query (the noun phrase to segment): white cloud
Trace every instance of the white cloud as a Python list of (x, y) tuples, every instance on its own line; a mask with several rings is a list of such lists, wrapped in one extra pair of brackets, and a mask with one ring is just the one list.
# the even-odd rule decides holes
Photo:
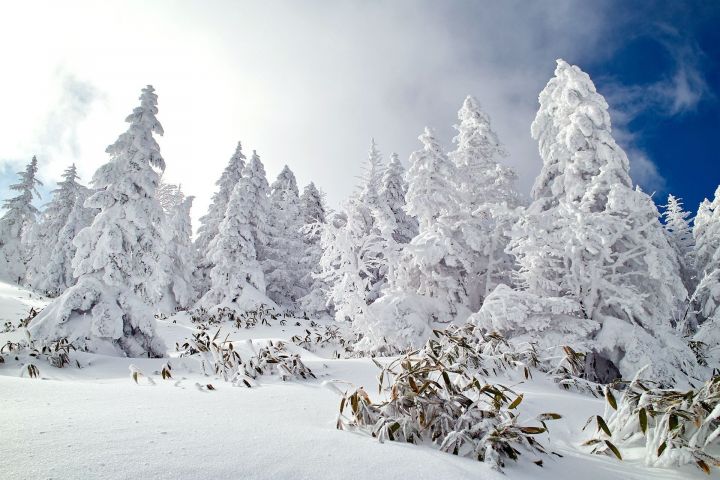
[(207, 3), (147, 2), (50, 2), (39, 5), (17, 2), (0, 18), (0, 43), (14, 45), (6, 62), (13, 74), (0, 77), (0, 104), (4, 105), (5, 119), (0, 119), (0, 162), (24, 162), (37, 149), (44, 151), (44, 180), (54, 179), (70, 161), (76, 161), (85, 180), (107, 158), (103, 151), (124, 129), (123, 120), (135, 105), (141, 88), (151, 82), (159, 94), (160, 119), (167, 133), (159, 141), (168, 166), (167, 179), (197, 196), (193, 217), (203, 215), (219, 175), (240, 139), (248, 152), (257, 148), (272, 177), (287, 163), (296, 173), (301, 184), (313, 180), (327, 192), (330, 203), (337, 206), (353, 187), (364, 161), (370, 138), (374, 136), (387, 157), (394, 150), (404, 159), (418, 146), (417, 136), (425, 125), (434, 126), (448, 147), (456, 112), (466, 94), (474, 94), (486, 108), (511, 155), (509, 162), (520, 170), (521, 186), (528, 191), (541, 163), (528, 129), (537, 108), (537, 95), (552, 74), (558, 56), (572, 62), (589, 54), (599, 55), (610, 46), (603, 42), (607, 8), (599, 3), (553, 2), (553, 9), (541, 2), (457, 3), (401, 1), (391, 2), (236, 2), (227, 0)]

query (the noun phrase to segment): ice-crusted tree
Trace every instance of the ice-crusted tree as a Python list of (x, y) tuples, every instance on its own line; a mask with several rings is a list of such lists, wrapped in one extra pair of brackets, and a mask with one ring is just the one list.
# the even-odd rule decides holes
[(76, 280), (72, 264), (77, 248), (73, 240), (81, 230), (91, 225), (98, 210), (94, 208), (86, 208), (84, 204), (92, 190), (85, 188), (78, 191), (75, 200), (64, 224), (58, 232), (43, 273), (43, 278), (39, 288), (52, 296), (60, 295), (67, 289), (75, 284)]
[(567, 343), (578, 342), (596, 355), (614, 363), (625, 377), (630, 377), (648, 362), (659, 381), (670, 382), (694, 368), (694, 357), (682, 341), (674, 335), (670, 322), (677, 319), (679, 302), (686, 294), (679, 275), (679, 265), (663, 231), (656, 207), (648, 195), (632, 187), (627, 156), (612, 137), (607, 104), (588, 76), (577, 67), (558, 59), (555, 75), (540, 94), (540, 108), (532, 125), (532, 135), (538, 141), (543, 166), (533, 188), (533, 201), (514, 230), (509, 250), (515, 255), (520, 265), (519, 276), (528, 293), (539, 298), (563, 298), (576, 302), (581, 317), (576, 329), (566, 323), (574, 317), (558, 317), (541, 325), (524, 322), (521, 317), (489, 320), (488, 315), (478, 317), (494, 327), (504, 323), (504, 333), (519, 336), (526, 334), (555, 341), (552, 331), (577, 331), (577, 335), (565, 339)]
[(300, 198), (303, 223), (302, 229), (304, 246), (301, 262), (302, 270), (302, 276), (300, 280), (305, 292), (304, 296), (299, 299), (299, 308), (306, 313), (316, 315), (328, 312), (326, 301), (327, 286), (320, 277), (322, 270), (320, 263), (322, 252), (322, 233), (326, 222), (327, 210), (324, 199), (324, 194), (311, 182), (304, 189)]
[(509, 242), (509, 232), (519, 216), (520, 197), (516, 189), (517, 175), (513, 168), (499, 163), (507, 154), (492, 128), (488, 114), (483, 111), (475, 97), (467, 96), (458, 114), (457, 135), (453, 140), (456, 147), (449, 155), (457, 167), (457, 184), (461, 198), (459, 227), (462, 231), (462, 241), (476, 254), (465, 256), (465, 266), (469, 272), (467, 289), (471, 308), (475, 310), (498, 284), (511, 284), (515, 261), (505, 250)]
[(395, 225), (393, 229), (392, 236), (393, 240), (399, 244), (408, 244), (417, 233), (418, 228), (417, 221), (405, 212), (406, 201), (405, 197), (407, 192), (408, 187), (405, 177), (405, 169), (396, 153), (392, 153), (390, 159), (390, 161), (385, 169), (381, 180), (380, 199), (388, 207)]
[(682, 199), (669, 194), (663, 213), (665, 231), (671, 246), (674, 250), (680, 266), (680, 273), (683, 284), (689, 295), (695, 291), (696, 277), (694, 255), (694, 242), (691, 225), (691, 213), (683, 209)]
[(78, 233), (74, 241), (77, 248), (73, 263), (77, 283), (68, 289), (35, 318), (29, 329), (33, 337), (50, 340), (65, 337), (93, 351), (138, 356), (163, 353), (164, 347), (153, 331), (155, 306), (167, 295), (171, 284), (172, 258), (167, 252), (168, 240), (165, 216), (156, 194), (160, 178), (157, 170), (164, 170), (165, 164), (154, 136), (164, 134), (158, 118), (157, 97), (151, 85), (141, 90), (140, 103), (127, 118), (128, 130), (106, 149), (111, 159), (96, 171), (92, 183), (97, 191), (86, 200), (85, 207), (100, 209), (91, 225)]
[(268, 223), (269, 215), (269, 192), (270, 190), (264, 166), (257, 152), (254, 150), (250, 160), (246, 165), (242, 173), (243, 178), (248, 177), (249, 181), (245, 191), (248, 198), (244, 201), (249, 207), (248, 217), (254, 239), (256, 252), (258, 261), (264, 262), (267, 257), (267, 247), (271, 231)]
[(218, 189), (214, 194), (207, 213), (200, 218), (200, 224), (195, 242), (195, 247), (197, 251), (196, 281), (200, 294), (204, 294), (210, 286), (209, 273), (213, 266), (209, 258), (209, 244), (218, 233), (220, 224), (224, 217), (230, 197), (241, 176), (246, 163), (246, 158), (242, 150), (242, 143), (238, 142), (236, 149), (216, 184)]
[(168, 243), (168, 252), (172, 258), (171, 290), (173, 303), (167, 306), (184, 309), (189, 308), (196, 299), (197, 295), (195, 287), (193, 274), (195, 270), (194, 259), (194, 248), (192, 242), (192, 226), (190, 212), (195, 196), (185, 196), (178, 187), (177, 191), (179, 202), (175, 203), (168, 212), (168, 227), (170, 231), (170, 239)]
[[(62, 285), (49, 281), (47, 269), (56, 243), (60, 240), (59, 233), (66, 224), (78, 198), (87, 198), (87, 189), (79, 183), (76, 166), (73, 164), (64, 171), (61, 181), (57, 183), (57, 188), (52, 191), (52, 199), (45, 207), (41, 215), (35, 232), (33, 244), (28, 246), (28, 267), (26, 277), (27, 282), (36, 289), (50, 293), (51, 295), (60, 293), (57, 288)], [(71, 277), (73, 272), (68, 272)], [(84, 216), (78, 219), (83, 220)], [(81, 228), (89, 225), (85, 224)]]
[(698, 278), (698, 283), (693, 298), (693, 305), (697, 312), (699, 324), (695, 339), (709, 346), (715, 358), (720, 358), (717, 353), (720, 348), (720, 189), (719, 186), (712, 201), (705, 199), (700, 205), (694, 222), (693, 233), (695, 244), (695, 259)]
[(32, 203), (34, 197), (40, 197), (36, 187), (43, 184), (36, 177), (38, 169), (37, 158), (34, 156), (23, 172), (18, 172), (19, 178), (18, 183), (12, 184), (9, 188), (19, 194), (5, 200), (3, 206), (6, 210), (4, 214), (0, 219), (0, 278), (13, 282), (22, 283), (26, 272), (26, 260), (27, 249), (25, 243), (28, 231), (34, 229), (39, 211)]
[(383, 295), (373, 306), (358, 327), (365, 335), (361, 348), (369, 349), (382, 348), (384, 342), (399, 348), (404, 348), (421, 343), (428, 332), (432, 321), (448, 322), (460, 315), (465, 316), (469, 313), (464, 306), (468, 300), (465, 286), (467, 273), (460, 258), (468, 254), (458, 240), (460, 233), (456, 228), (460, 199), (456, 188), (457, 172), (455, 165), (450, 161), (430, 129), (426, 128), (424, 133), (418, 137), (424, 147), (411, 155), (408, 173), (407, 213), (419, 221), (419, 233), (404, 249)]
[(185, 196), (180, 185), (168, 183), (161, 179), (161, 181), (158, 187), (156, 195), (167, 216), (171, 215), (172, 211), (184, 201)]
[(252, 160), (244, 168), (242, 177), (231, 194), (223, 220), (220, 224), (218, 233), (209, 244), (209, 258), (214, 265), (210, 273), (211, 286), (200, 301), (200, 305), (210, 309), (218, 307), (228, 307), (242, 311), (266, 302), (262, 301), (265, 297), (265, 279), (261, 265), (257, 257), (255, 227), (253, 217), (258, 187), (258, 179), (253, 176), (260, 172), (254, 155)]
[(268, 295), (277, 304), (290, 309), (295, 309), (297, 302), (305, 293), (302, 283), (303, 272), (302, 253), (305, 247), (302, 234), (303, 222), (303, 214), (296, 180), (293, 172), (285, 165), (277, 178), (270, 187), (268, 228), (270, 233), (266, 250), (266, 257), (263, 263)]

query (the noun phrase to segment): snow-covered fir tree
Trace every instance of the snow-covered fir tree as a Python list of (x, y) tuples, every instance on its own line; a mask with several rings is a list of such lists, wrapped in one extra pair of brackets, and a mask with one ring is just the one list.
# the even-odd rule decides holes
[(265, 168), (257, 152), (253, 151), (251, 158), (242, 171), (242, 178), (246, 177), (250, 180), (245, 189), (247, 198), (243, 201), (249, 206), (248, 217), (251, 229), (258, 261), (262, 264), (267, 257), (267, 247), (271, 233), (268, 222), (270, 206), (269, 205), (269, 195), (270, 189), (267, 178)]
[(156, 195), (167, 216), (171, 215), (174, 209), (184, 201), (185, 196), (180, 185), (170, 184), (161, 179)]
[(36, 177), (38, 169), (37, 158), (34, 156), (23, 172), (17, 172), (20, 178), (18, 183), (10, 185), (9, 189), (19, 193), (17, 195), (5, 200), (3, 206), (6, 211), (0, 219), (0, 278), (12, 282), (22, 283), (26, 273), (27, 250), (26, 246), (27, 234), (35, 228), (38, 210), (32, 203), (34, 197), (40, 197), (36, 187), (43, 184)]
[(321, 276), (322, 269), (320, 263), (322, 252), (321, 236), (326, 222), (327, 209), (325, 205), (324, 196), (317, 188), (312, 181), (304, 189), (300, 198), (303, 223), (302, 229), (304, 246), (301, 262), (302, 272), (301, 284), (305, 291), (305, 295), (299, 299), (299, 309), (307, 314), (318, 315), (328, 312), (326, 297), (327, 285), (322, 281)]
[(293, 310), (297, 307), (297, 302), (306, 292), (302, 284), (303, 273), (302, 254), (305, 247), (302, 231), (303, 225), (303, 215), (300, 198), (295, 176), (288, 166), (284, 167), (270, 188), (268, 227), (269, 233), (265, 259), (263, 265), (267, 288), (267, 295), (279, 305)]
[(680, 270), (683, 283), (688, 292), (692, 293), (694, 289), (696, 279), (694, 253), (694, 242), (690, 218), (691, 213), (683, 209), (682, 199), (669, 194), (663, 214), (665, 230), (671, 245), (675, 251), (680, 263)]
[(76, 283), (72, 262), (77, 249), (74, 239), (81, 230), (91, 225), (98, 210), (94, 208), (85, 208), (85, 201), (91, 193), (90, 189), (85, 188), (78, 191), (73, 205), (62, 228), (58, 232), (43, 273), (42, 282), (38, 287), (52, 296), (57, 296)]
[(246, 162), (246, 158), (242, 151), (242, 143), (238, 142), (236, 149), (216, 184), (219, 190), (213, 195), (207, 214), (200, 218), (200, 224), (195, 242), (195, 247), (197, 251), (196, 270), (195, 275), (197, 287), (200, 294), (204, 294), (210, 287), (209, 273), (214, 264), (209, 260), (209, 244), (218, 233), (220, 224), (223, 220), (230, 197), (241, 176)]
[(711, 348), (707, 356), (717, 359), (720, 348), (720, 185), (715, 192), (714, 199), (710, 201), (706, 199), (701, 203), (694, 221), (693, 232), (695, 243), (694, 253), (698, 278), (698, 283), (693, 298), (693, 305), (697, 313), (699, 326), (694, 338)]
[(168, 252), (171, 256), (173, 262), (171, 280), (172, 305), (167, 306), (185, 309), (189, 308), (198, 296), (194, 284), (194, 275), (195, 267), (194, 263), (195, 251), (192, 242), (192, 228), (190, 212), (194, 200), (194, 196), (185, 196), (178, 187), (176, 191), (179, 202), (174, 205), (168, 213), (168, 226), (170, 230), (170, 239), (168, 243)]
[(424, 147), (410, 155), (406, 212), (419, 221), (419, 233), (403, 250), (383, 295), (373, 306), (357, 327), (365, 336), (361, 348), (372, 349), (380, 347), (386, 342), (398, 348), (404, 348), (421, 343), (429, 331), (432, 321), (448, 322), (458, 316), (465, 317), (470, 313), (465, 306), (468, 299), (465, 287), (467, 273), (460, 258), (467, 254), (458, 238), (460, 233), (456, 227), (461, 199), (456, 188), (457, 169), (444, 152), (430, 128), (418, 137)]
[(463, 262), (468, 272), (467, 290), (470, 309), (477, 310), (488, 295), (499, 284), (511, 285), (515, 261), (505, 250), (510, 240), (509, 232), (518, 219), (519, 194), (516, 189), (517, 174), (513, 169), (499, 162), (507, 155), (496, 134), (491, 127), (489, 116), (483, 111), (475, 98), (468, 95), (458, 113), (458, 124), (454, 126), (458, 133), (454, 140), (456, 147), (449, 155), (457, 167), (457, 183), (460, 193), (459, 229), (463, 232), (462, 239), (467, 249), (476, 253), (463, 256)]
[(641, 367), (650, 362), (656, 380), (669, 382), (693, 368), (694, 357), (670, 326), (679, 316), (678, 306), (686, 294), (679, 275), (679, 264), (665, 236), (656, 207), (648, 195), (632, 187), (627, 156), (612, 137), (607, 104), (585, 72), (559, 59), (554, 77), (540, 94), (540, 108), (532, 125), (532, 136), (538, 140), (543, 166), (533, 188), (533, 201), (514, 231), (510, 249), (520, 264), (519, 276), (528, 293), (539, 298), (558, 297), (574, 301), (582, 314), (573, 328), (573, 318), (534, 316), (535, 321), (525, 322), (520, 318), (495, 318), (479, 312), (485, 326), (515, 335), (528, 334), (539, 337), (550, 346), (577, 341), (596, 355), (614, 363), (625, 377), (630, 377)]
[(398, 244), (405, 244), (410, 242), (417, 233), (418, 227), (416, 219), (407, 214), (405, 210), (406, 202), (405, 198), (408, 186), (405, 177), (406, 172), (396, 153), (392, 153), (389, 163), (383, 173), (381, 181), (380, 199), (389, 209), (392, 214), (392, 219), (394, 222), (394, 227), (392, 237)]
[(49, 340), (65, 337), (91, 350), (135, 356), (159, 354), (163, 351), (162, 343), (154, 334), (154, 308), (168, 293), (171, 284), (172, 260), (166, 251), (168, 240), (164, 212), (155, 194), (161, 177), (156, 170), (164, 171), (165, 163), (153, 134), (163, 135), (163, 129), (157, 118), (157, 97), (151, 85), (141, 90), (140, 103), (126, 119), (130, 127), (106, 150), (111, 160), (96, 171), (92, 183), (97, 191), (86, 200), (85, 207), (100, 209), (91, 225), (78, 233), (74, 241), (77, 248), (73, 263), (77, 283), (68, 289), (35, 318), (29, 329), (33, 337)]
[[(65, 170), (62, 176), (63, 180), (58, 183), (56, 189), (52, 191), (52, 198), (41, 214), (32, 244), (28, 246), (28, 266), (26, 281), (36, 289), (54, 295), (61, 293), (59, 289), (66, 287), (66, 282), (57, 283), (59, 279), (55, 273), (51, 281), (48, 274), (48, 268), (50, 264), (50, 258), (54, 253), (55, 245), (60, 239), (59, 234), (66, 224), (78, 198), (87, 198), (87, 189), (78, 182), (79, 177), (74, 163)], [(87, 215), (81, 215), (75, 219), (81, 221), (87, 220)], [(70, 227), (74, 231), (78, 231), (89, 224), (85, 223), (78, 228)], [(61, 278), (66, 277), (65, 273), (58, 272)], [(72, 278), (72, 271), (66, 273)], [(58, 265), (54, 263), (53, 268)], [(76, 249), (72, 248), (72, 253)]]
[(261, 265), (257, 258), (256, 239), (254, 232), (257, 226), (253, 219), (258, 193), (258, 184), (263, 183), (255, 176), (265, 171), (254, 154), (252, 159), (244, 168), (242, 177), (232, 192), (223, 220), (220, 224), (218, 233), (209, 244), (209, 257), (214, 266), (210, 272), (211, 286), (198, 303), (208, 309), (227, 307), (242, 311), (252, 308), (264, 303), (269, 304), (269, 300), (265, 302), (265, 280)]

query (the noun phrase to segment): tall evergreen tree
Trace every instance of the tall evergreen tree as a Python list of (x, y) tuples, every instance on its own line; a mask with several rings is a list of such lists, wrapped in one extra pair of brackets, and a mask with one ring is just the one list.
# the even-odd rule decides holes
[(252, 160), (244, 168), (242, 177), (231, 194), (223, 220), (220, 225), (218, 234), (209, 244), (209, 258), (214, 265), (210, 273), (211, 286), (199, 302), (207, 308), (224, 307), (245, 310), (265, 295), (265, 280), (261, 265), (257, 257), (255, 230), (257, 226), (252, 218), (258, 194), (258, 179), (256, 175), (261, 172), (259, 158), (254, 154)]
[(295, 310), (298, 300), (305, 294), (301, 283), (303, 275), (302, 256), (304, 245), (302, 234), (303, 220), (300, 198), (295, 176), (286, 165), (270, 188), (268, 228), (270, 233), (266, 252), (267, 256), (263, 265), (266, 280), (268, 296), (279, 305)]
[(31, 161), (23, 172), (17, 173), (20, 177), (19, 182), (10, 186), (11, 190), (18, 192), (17, 196), (5, 200), (3, 206), (7, 210), (0, 220), (0, 278), (13, 282), (22, 283), (26, 272), (27, 252), (24, 244), (27, 233), (35, 227), (38, 210), (32, 203), (34, 197), (40, 197), (36, 187), (43, 184), (36, 178), (37, 172), (37, 159), (34, 155)]
[(693, 233), (695, 244), (694, 252), (698, 279), (698, 283), (693, 298), (693, 304), (696, 309), (700, 325), (696, 334), (695, 339), (707, 345), (711, 349), (707, 356), (715, 359), (720, 358), (720, 304), (720, 185), (716, 190), (712, 202), (706, 199), (701, 203), (694, 222)]
[(327, 285), (321, 280), (322, 233), (325, 226), (327, 211), (323, 195), (311, 181), (304, 189), (300, 198), (303, 221), (303, 234), (304, 248), (301, 262), (302, 272), (301, 284), (304, 289), (304, 296), (299, 299), (299, 308), (306, 313), (317, 315), (328, 312), (326, 299)]
[[(552, 297), (568, 298), (577, 303), (584, 319), (594, 322), (595, 327), (589, 332), (577, 322), (580, 341), (617, 366), (624, 376), (630, 377), (642, 366), (650, 362), (656, 377), (662, 381), (672, 381), (680, 371), (692, 369), (694, 359), (685, 346), (672, 332), (670, 323), (678, 317), (677, 305), (686, 294), (679, 276), (679, 265), (660, 224), (657, 209), (649, 196), (631, 186), (628, 158), (612, 137), (607, 104), (585, 72), (559, 59), (555, 74), (540, 95), (540, 108), (532, 126), (532, 136), (538, 140), (543, 166), (533, 188), (533, 201), (514, 231), (510, 249), (520, 264), (520, 277), (528, 292), (543, 298)], [(544, 330), (561, 329), (573, 332), (566, 324), (550, 324), (540, 328)], [(517, 325), (519, 333), (527, 326)], [(664, 353), (661, 359), (656, 352)]]
[(35, 318), (29, 329), (33, 337), (51, 340), (63, 337), (82, 344), (92, 351), (114, 352), (131, 356), (163, 353), (162, 342), (154, 336), (154, 309), (169, 291), (172, 259), (166, 251), (168, 240), (164, 213), (155, 193), (161, 178), (156, 170), (164, 171), (165, 163), (153, 134), (163, 135), (163, 129), (157, 118), (157, 97), (152, 86), (146, 86), (140, 97), (140, 104), (126, 120), (130, 126), (106, 151), (110, 156), (110, 161), (98, 169), (93, 178), (93, 185), (97, 190), (85, 203), (86, 207), (100, 209), (91, 226), (80, 231), (74, 239), (77, 250), (73, 263), (77, 283), (66, 291)]
[[(77, 170), (74, 163), (63, 172), (62, 181), (58, 182), (56, 189), (52, 191), (52, 199), (46, 206), (40, 217), (32, 245), (28, 245), (28, 261), (27, 282), (36, 289), (55, 295), (60, 293), (59, 289), (66, 283), (58, 284), (48, 278), (48, 266), (56, 244), (60, 239), (58, 234), (65, 226), (78, 198), (87, 198), (87, 189), (78, 182)], [(78, 220), (85, 220), (88, 215), (83, 215)], [(72, 271), (67, 272), (72, 279)], [(88, 225), (86, 222), (80, 229)], [(61, 278), (66, 274), (60, 273)]]
[(194, 248), (192, 242), (192, 228), (190, 212), (194, 200), (194, 196), (185, 196), (178, 187), (176, 191), (179, 200), (168, 213), (168, 226), (170, 230), (170, 239), (168, 243), (168, 250), (173, 260), (171, 280), (172, 303), (169, 307), (188, 309), (196, 299), (197, 293), (194, 284), (193, 274), (195, 270), (194, 259)]
[(218, 190), (213, 196), (207, 214), (200, 218), (200, 225), (195, 243), (195, 247), (197, 251), (196, 268), (195, 276), (198, 290), (200, 294), (204, 294), (210, 287), (209, 273), (214, 265), (209, 257), (209, 244), (218, 233), (220, 224), (223, 220), (231, 194), (241, 177), (246, 162), (246, 158), (242, 151), (242, 144), (238, 142), (235, 152), (229, 161), (225, 169), (216, 183)]
[(389, 209), (392, 214), (392, 220), (394, 224), (392, 234), (392, 238), (399, 244), (408, 244), (417, 233), (418, 227), (417, 221), (405, 212), (406, 201), (405, 197), (407, 193), (408, 186), (405, 177), (405, 170), (396, 153), (393, 153), (389, 163), (383, 174), (381, 182), (380, 199)]

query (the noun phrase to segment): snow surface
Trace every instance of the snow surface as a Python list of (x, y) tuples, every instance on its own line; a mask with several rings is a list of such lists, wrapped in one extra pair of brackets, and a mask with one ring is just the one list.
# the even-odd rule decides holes
[[(168, 319), (158, 321), (157, 332), (168, 346), (170, 359), (122, 358), (79, 352), (72, 355), (82, 367), (54, 368), (39, 360), (40, 380), (20, 376), (21, 366), (9, 359), (0, 368), (0, 474), (6, 479), (139, 479), (336, 479), (368, 478), (379, 479), (575, 479), (581, 474), (584, 480), (615, 479), (688, 479), (708, 477), (691, 465), (678, 469), (647, 468), (633, 451), (623, 450), (625, 461), (583, 453), (579, 444), (591, 435), (580, 430), (589, 416), (603, 413), (603, 401), (584, 394), (564, 391), (538, 373), (533, 380), (511, 387), (526, 395), (519, 411), (525, 419), (547, 411), (562, 413), (563, 418), (551, 423), (549, 436), (543, 436), (542, 442), (564, 457), (523, 455), (518, 463), (509, 462), (504, 475), (479, 462), (440, 452), (431, 447), (389, 442), (383, 444), (363, 433), (335, 430), (340, 398), (325, 382), (337, 380), (336, 386), (343, 390), (347, 382), (365, 386), (374, 399), (377, 395), (377, 368), (370, 359), (330, 359), (322, 352), (312, 353), (290, 344), (289, 351), (301, 354), (303, 362), (318, 376), (318, 380), (284, 382), (274, 377), (261, 377), (258, 388), (233, 387), (216, 376), (204, 376), (197, 359), (178, 358), (173, 345), (184, 340), (195, 329), (186, 313), (180, 313)], [(0, 318), (17, 323), (31, 307), (40, 307), (48, 301), (21, 289), (0, 283)], [(286, 339), (305, 331), (309, 321), (289, 319), (286, 326), (258, 326), (248, 329), (226, 328), (231, 340), (251, 340), (257, 345), (271, 339)], [(25, 336), (22, 328), (14, 332), (0, 334), (0, 344)], [(151, 385), (142, 375), (136, 385), (131, 378), (130, 365), (155, 381)], [(159, 373), (166, 361), (172, 365), (173, 379), (163, 380)], [(541, 469), (529, 461), (542, 458), (545, 467)], [(496, 381), (512, 385), (506, 377)], [(250, 348), (246, 342), (239, 342), (241, 348)], [(200, 388), (211, 383), (215, 389)], [(720, 478), (716, 470), (710, 478)]]

